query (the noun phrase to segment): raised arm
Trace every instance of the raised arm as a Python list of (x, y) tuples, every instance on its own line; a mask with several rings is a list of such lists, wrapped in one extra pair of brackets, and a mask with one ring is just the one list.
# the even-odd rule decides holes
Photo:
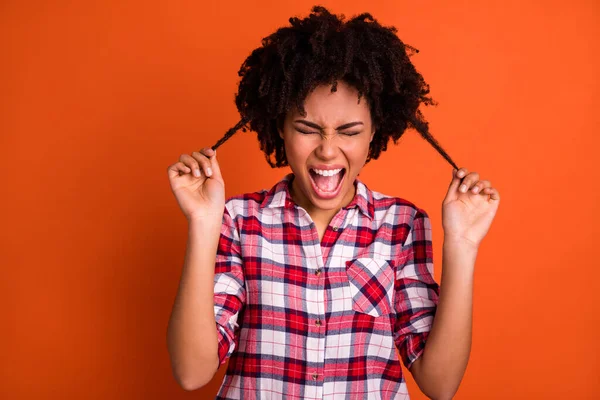
[(214, 280), (216, 257), (224, 209), (224, 185), (214, 151), (209, 149), (203, 149), (202, 153), (195, 152), (190, 155), (182, 155), (179, 162), (169, 167), (168, 171), (172, 190), (189, 223), (187, 249), (179, 286), (167, 328), (167, 343), (173, 374), (179, 384), (186, 390), (194, 390), (204, 385), (211, 380), (218, 368), (218, 336), (214, 313)]

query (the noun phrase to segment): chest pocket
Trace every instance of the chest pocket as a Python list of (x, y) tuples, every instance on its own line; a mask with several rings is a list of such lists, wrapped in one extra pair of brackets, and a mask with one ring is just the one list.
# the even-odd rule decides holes
[(374, 258), (359, 258), (346, 261), (346, 271), (350, 285), (350, 290), (352, 297), (352, 309), (358, 312), (367, 314), (376, 317), (387, 315), (394, 311), (393, 304), (393, 298), (395, 275), (393, 268), (392, 261)]

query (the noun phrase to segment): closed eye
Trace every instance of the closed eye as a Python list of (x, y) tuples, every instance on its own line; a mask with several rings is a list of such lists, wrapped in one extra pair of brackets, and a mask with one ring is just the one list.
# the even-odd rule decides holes
[(307, 132), (297, 129), (295, 129), (299, 132), (303, 134), (321, 134), (318, 132)]
[[(354, 136), (359, 134), (362, 132), (358, 131), (360, 132), (341, 132), (342, 135), (349, 136)], [(309, 132), (303, 131), (299, 129), (295, 129), (299, 132), (303, 134), (320, 134), (320, 132)]]

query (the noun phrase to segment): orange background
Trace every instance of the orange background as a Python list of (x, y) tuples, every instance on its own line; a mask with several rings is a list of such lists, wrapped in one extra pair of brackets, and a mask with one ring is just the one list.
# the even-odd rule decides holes
[[(182, 155), (212, 144), (240, 119), (233, 101), (240, 65), (264, 36), (287, 23), (290, 16), (307, 16), (313, 2), (243, 1), (228, 2), (127, 2), (3, 1), (0, 5), (0, 142), (2, 153), (2, 278), (0, 284), (2, 306), (0, 399), (83, 398), (95, 399), (214, 398), (225, 371), (223, 366), (207, 388), (185, 393), (172, 377), (166, 343), (166, 329), (184, 258), (188, 226), (170, 190), (166, 169)], [(475, 273), (473, 342), (470, 363), (455, 399), (584, 399), (599, 396), (599, 263), (593, 246), (599, 237), (598, 188), (600, 9), (598, 1), (567, 1), (421, 2), (325, 1), (320, 4), (349, 17), (368, 10), (383, 24), (398, 26), (398, 36), (421, 51), (412, 60), (424, 76), (440, 106), (424, 110), (433, 134), (460, 166), (476, 171), (500, 190), (501, 202), (497, 216), (479, 251)], [(364, 169), (361, 178), (374, 190), (408, 199), (426, 210), (432, 219), (436, 281), (441, 281), (443, 231), (440, 206), (451, 178), (451, 166), (414, 131), (408, 131), (400, 142)], [(270, 187), (288, 171), (269, 168), (252, 133), (239, 133), (218, 150), (228, 196)], [(412, 399), (425, 398), (407, 373)]]

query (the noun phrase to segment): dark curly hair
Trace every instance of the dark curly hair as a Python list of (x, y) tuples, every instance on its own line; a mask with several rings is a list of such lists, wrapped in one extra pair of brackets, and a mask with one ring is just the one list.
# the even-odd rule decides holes
[(419, 109), (419, 104), (432, 105), (438, 104), (429, 96), (429, 86), (408, 58), (419, 50), (403, 43), (396, 35), (397, 28), (381, 26), (369, 13), (363, 13), (345, 22), (343, 13), (339, 16), (332, 14), (324, 7), (316, 5), (312, 9), (312, 13), (304, 19), (290, 18), (291, 27), (282, 27), (262, 40), (262, 47), (256, 48), (245, 60), (238, 73), (241, 78), (235, 100), (242, 119), (211, 148), (216, 149), (241, 128), (245, 132), (248, 128), (257, 133), (261, 149), (271, 167), (280, 167), (288, 165), (282, 140), (278, 133), (289, 110), (295, 105), (301, 115), (305, 116), (304, 101), (309, 93), (318, 86), (324, 84), (332, 85), (331, 92), (337, 91), (337, 81), (341, 80), (358, 89), (358, 102), (364, 94), (367, 100), (376, 132), (370, 145), (367, 161), (378, 158), (382, 151), (386, 150), (390, 137), (396, 144), (407, 128), (413, 128), (439, 152), (455, 169), (459, 169), (429, 132), (428, 125)]

